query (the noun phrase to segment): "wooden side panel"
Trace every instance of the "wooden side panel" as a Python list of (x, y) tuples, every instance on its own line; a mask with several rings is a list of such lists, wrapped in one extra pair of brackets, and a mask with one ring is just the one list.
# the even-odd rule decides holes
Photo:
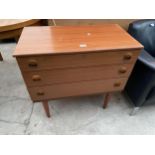
[[(117, 64), (130, 63), (134, 63), (136, 60), (139, 54), (140, 50), (135, 50), (137, 51), (127, 51), (109, 52), (101, 52), (91, 53), (69, 54), (55, 55), (33, 56), (21, 57), (17, 57), (17, 60), (22, 71), (32, 71), (48, 69), (61, 68), (65, 68), (82, 67), (91, 66), (106, 65)], [(131, 54), (131, 58), (130, 59), (126, 59), (125, 57), (127, 54)], [(31, 61), (32, 62), (34, 62), (37, 64), (34, 66), (30, 66)]]
[(40, 71), (23, 72), (23, 76), (28, 86), (41, 86), (50, 84), (63, 83), (67, 83), (84, 81), (93, 80), (100, 80), (102, 79), (113, 78), (128, 77), (132, 69), (133, 65), (131, 64), (127, 64), (123, 65), (123, 64), (121, 65), (110, 65), (102, 66), (77, 68), (63, 69), (44, 70)]

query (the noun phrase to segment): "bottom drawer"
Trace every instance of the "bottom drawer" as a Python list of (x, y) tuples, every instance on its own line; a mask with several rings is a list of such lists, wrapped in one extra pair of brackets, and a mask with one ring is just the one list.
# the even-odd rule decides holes
[(85, 81), (73, 83), (59, 84), (48, 85), (40, 87), (28, 87), (30, 95), (33, 101), (40, 101), (44, 100), (60, 98), (72, 96), (78, 96), (82, 95), (95, 94), (107, 92), (122, 90), (124, 87), (127, 80), (126, 78), (123, 78), (119, 79), (113, 79), (103, 80), (89, 81)]

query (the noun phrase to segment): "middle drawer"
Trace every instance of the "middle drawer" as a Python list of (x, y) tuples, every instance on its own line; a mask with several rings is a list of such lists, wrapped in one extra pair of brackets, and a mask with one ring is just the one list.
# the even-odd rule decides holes
[(55, 69), (48, 70), (32, 71), (24, 71), (23, 74), (24, 79), (26, 83), (29, 87), (34, 86), (40, 86), (50, 84), (67, 83), (83, 81), (96, 80), (111, 78), (115, 78), (128, 77), (133, 67), (133, 64), (124, 64), (120, 65), (112, 65), (94, 66), (90, 67), (74, 68)]

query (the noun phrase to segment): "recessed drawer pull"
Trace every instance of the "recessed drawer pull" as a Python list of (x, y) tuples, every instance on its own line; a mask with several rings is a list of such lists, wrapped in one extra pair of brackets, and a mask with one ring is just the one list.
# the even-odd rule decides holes
[(38, 91), (37, 94), (39, 96), (43, 96), (44, 94), (44, 92), (42, 91)]
[(121, 82), (119, 81), (114, 83), (114, 87), (119, 87), (121, 84)]
[(119, 71), (121, 73), (126, 73), (127, 69), (126, 67), (121, 67)]
[(42, 78), (38, 75), (33, 75), (32, 78), (33, 81), (40, 81), (41, 79)]
[(29, 67), (37, 67), (38, 65), (36, 60), (34, 59), (29, 60), (29, 64), (28, 62)]
[(132, 58), (132, 54), (133, 53), (129, 52), (125, 54), (124, 57), (125, 60), (130, 60)]

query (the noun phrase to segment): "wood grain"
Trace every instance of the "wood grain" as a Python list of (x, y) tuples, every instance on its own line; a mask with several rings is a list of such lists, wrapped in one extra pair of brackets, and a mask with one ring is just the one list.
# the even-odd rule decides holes
[(22, 28), (26, 26), (32, 25), (40, 21), (40, 19), (0, 19), (0, 32), (8, 31)]
[(144, 47), (139, 43), (139, 42), (134, 39), (125, 31), (118, 25), (116, 24), (103, 24), (105, 25), (83, 26), (65, 26), (37, 27), (25, 27), (19, 40), (19, 42), (13, 55), (17, 57), (18, 56), (34, 55), (45, 54), (61, 54), (85, 52), (98, 51), (104, 51), (106, 52), (110, 50), (131, 49), (140, 49)]
[[(64, 26), (42, 27), (34, 27), (24, 28), (16, 49), (14, 53), (20, 68), (31, 98), (34, 101), (46, 101), (43, 105), (48, 116), (49, 114), (47, 100), (60, 98), (74, 96), (97, 94), (108, 92), (119, 91), (123, 90), (134, 65), (140, 52), (143, 47), (141, 44), (134, 39), (116, 24), (104, 24), (106, 25), (86, 26)], [(109, 95), (106, 96), (104, 106), (108, 105)]]
[[(3, 39), (15, 38), (20, 36), (23, 29), (23, 27), (28, 26), (39, 26), (43, 25), (42, 20), (23, 20), (25, 21), (21, 20), (17, 20), (15, 24), (15, 20), (9, 23), (9, 20), (4, 22), (2, 23), (4, 24), (0, 23), (1, 24), (0, 29), (0, 37), (1, 41)], [(1, 18), (0, 21), (1, 22), (2, 22)], [(21, 23), (19, 22), (21, 21)], [(8, 24), (10, 25), (7, 25)], [(14, 25), (11, 25), (12, 24)]]
[(19, 37), (22, 32), (22, 28), (20, 29), (14, 30), (2, 32), (0, 32), (0, 40), (12, 38), (14, 38), (18, 36)]
[[(98, 94), (106, 92), (118, 91), (123, 89), (125, 85), (127, 79), (126, 78), (123, 78), (119, 79), (112, 79), (102, 80), (86, 81), (76, 82), (72, 83), (60, 84), (49, 85), (41, 87), (28, 87), (29, 92), (31, 97), (33, 101), (38, 101), (54, 99), (59, 98), (74, 96), (85, 95), (94, 94)], [(115, 86), (115, 82), (116, 83), (119, 82), (121, 83), (120, 86)], [(38, 95), (38, 92), (42, 92), (41, 94), (39, 93)]]
[[(70, 83), (75, 82), (95, 80), (99, 80), (111, 78), (117, 78), (128, 77), (133, 67), (133, 64), (124, 64), (120, 65), (108, 65), (87, 67), (77, 68), (58, 69), (48, 70), (44, 70), (27, 72), (23, 72), (23, 76), (26, 82), (26, 83), (29, 87), (36, 86), (42, 86), (50, 84), (51, 84)], [(124, 70), (125, 68), (125, 72), (123, 72)]]
[[(31, 56), (21, 57), (17, 57), (17, 60), (22, 71), (32, 71), (48, 69), (68, 68), (92, 66), (105, 65), (117, 64), (121, 64), (134, 63), (136, 60), (140, 52), (140, 50), (131, 50), (129, 51), (123, 51), (111, 52), (113, 51), (105, 52), (96, 52), (96, 51), (88, 53), (87, 52), (82, 54), (80, 53), (70, 54), (64, 55), (66, 54), (56, 55), (49, 55)], [(133, 54), (132, 55), (131, 59), (125, 59), (126, 54), (128, 54), (129, 53)], [(35, 66), (30, 66), (30, 63), (33, 61), (37, 63), (37, 65)]]

